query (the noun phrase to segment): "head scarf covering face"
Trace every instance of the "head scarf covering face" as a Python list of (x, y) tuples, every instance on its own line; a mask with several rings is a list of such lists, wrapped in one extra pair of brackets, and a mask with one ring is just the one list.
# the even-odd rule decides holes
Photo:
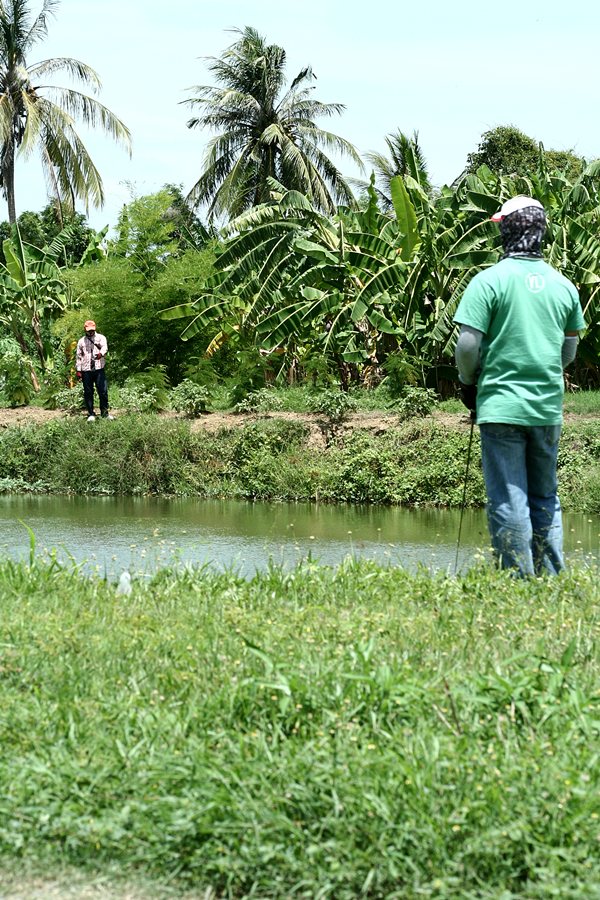
[(546, 218), (544, 210), (537, 207), (529, 206), (505, 216), (500, 222), (500, 229), (504, 251), (502, 258), (517, 256), (542, 257), (541, 243), (546, 227)]

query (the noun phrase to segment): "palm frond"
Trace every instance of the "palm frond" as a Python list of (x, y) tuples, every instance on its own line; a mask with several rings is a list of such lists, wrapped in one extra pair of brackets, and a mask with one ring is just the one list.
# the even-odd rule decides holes
[(66, 57), (56, 57), (43, 60), (33, 65), (28, 69), (29, 77), (32, 81), (39, 78), (47, 75), (51, 75), (59, 71), (65, 71), (74, 79), (84, 84), (89, 85), (96, 91), (101, 90), (101, 82), (99, 76), (95, 70), (91, 67), (77, 59)]
[[(26, 48), (41, 40), (47, 36), (48, 28), (48, 19), (55, 14), (55, 10), (59, 7), (60, 0), (44, 0), (41, 10), (35, 18), (23, 40), (23, 44)], [(17, 7), (20, 11), (23, 7), (27, 8), (27, 3), (22, 0), (13, 0), (12, 4), (13, 10), (13, 19), (17, 20)], [(27, 20), (23, 19), (23, 23)]]
[(48, 98), (55, 107), (60, 107), (75, 119), (79, 119), (86, 125), (99, 128), (127, 149), (131, 150), (131, 135), (129, 130), (119, 118), (109, 109), (94, 98), (73, 89), (56, 86), (47, 88)]

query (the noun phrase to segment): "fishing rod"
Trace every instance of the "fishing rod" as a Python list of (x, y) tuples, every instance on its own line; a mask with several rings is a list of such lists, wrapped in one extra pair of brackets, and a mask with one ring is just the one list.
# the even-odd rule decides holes
[(465, 474), (462, 500), (461, 505), (459, 525), (457, 542), (454, 569), (454, 574), (457, 575), (459, 552), (463, 520), (466, 501), (466, 497), (468, 478), (475, 421), (475, 412), (471, 410), (470, 423), (470, 431)]

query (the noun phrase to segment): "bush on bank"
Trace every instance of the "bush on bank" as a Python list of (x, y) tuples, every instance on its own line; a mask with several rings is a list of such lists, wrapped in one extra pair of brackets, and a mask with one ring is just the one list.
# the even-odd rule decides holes
[(205, 570), (161, 571), (149, 582), (135, 583), (130, 597), (117, 596), (113, 586), (52, 565), (0, 563), (0, 592), (4, 622), (0, 686), (0, 854), (9, 872), (33, 859), (47, 871), (67, 864), (97, 872), (116, 866), (227, 897), (374, 898), (588, 898), (600, 892), (599, 654), (600, 592), (597, 569), (577, 568), (554, 579), (515, 583), (506, 574), (483, 568), (455, 578), (349, 561), (334, 570), (308, 563), (288, 572), (274, 568), (249, 580)]
[[(211, 497), (365, 503), (430, 504), (458, 507), (462, 503), (469, 429), (449, 429), (431, 420), (415, 419), (377, 436), (358, 429), (320, 449), (307, 445), (308, 427), (297, 421), (267, 419), (213, 434), (202, 430), (192, 433), (189, 423), (139, 415), (90, 426), (83, 421), (56, 420), (44, 426), (4, 429), (0, 434), (0, 489), (17, 491), (28, 490), (77, 493), (193, 495)], [(559, 458), (561, 495), (565, 509), (600, 512), (600, 424), (588, 422), (565, 427)], [(467, 487), (467, 504), (482, 505), (485, 497), (480, 467), (479, 440), (476, 433)]]

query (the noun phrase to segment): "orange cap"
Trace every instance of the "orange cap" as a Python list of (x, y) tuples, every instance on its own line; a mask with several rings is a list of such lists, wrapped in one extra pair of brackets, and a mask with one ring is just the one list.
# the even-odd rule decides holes
[(84, 330), (94, 330), (96, 329), (96, 325), (95, 321), (91, 320), (86, 320), (84, 324)]

